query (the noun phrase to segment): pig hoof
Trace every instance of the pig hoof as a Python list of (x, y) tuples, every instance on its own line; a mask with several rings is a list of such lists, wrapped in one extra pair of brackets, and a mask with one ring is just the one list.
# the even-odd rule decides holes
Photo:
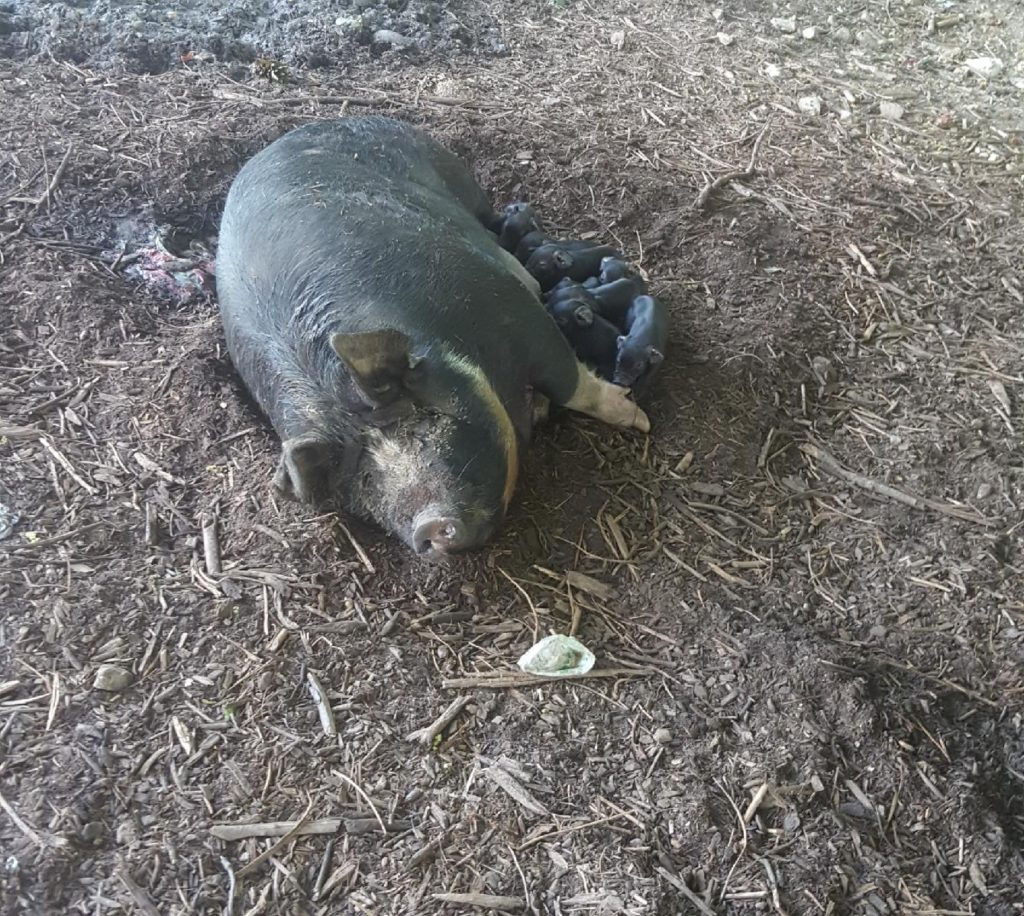
[(635, 429), (645, 433), (650, 432), (650, 422), (645, 412), (633, 401), (628, 398), (630, 389), (609, 384), (603, 393), (603, 404), (602, 416), (609, 424), (629, 429)]
[(565, 406), (571, 409), (603, 421), (613, 426), (629, 429), (636, 429), (646, 433), (650, 431), (650, 422), (643, 410), (634, 402), (629, 399), (629, 389), (618, 386), (599, 378), (582, 364), (579, 364), (579, 376), (576, 390)]

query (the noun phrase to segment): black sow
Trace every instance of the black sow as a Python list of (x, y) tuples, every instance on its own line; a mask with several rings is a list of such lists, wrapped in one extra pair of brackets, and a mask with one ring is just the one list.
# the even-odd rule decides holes
[(520, 453), (529, 440), (536, 410), (552, 402), (623, 428), (649, 429), (648, 419), (622, 388), (600, 380), (579, 362), (540, 302), (537, 284), (491, 231), (501, 222), (466, 166), (429, 136), (401, 122), (381, 117), (355, 117), (303, 126), (279, 138), (244, 165), (229, 191), (221, 226), (217, 266), (218, 297), (230, 355), (245, 384), (272, 423), (284, 446), (273, 484), (284, 494), (304, 502), (327, 500), (396, 534), (419, 554), (432, 557), (482, 547), (500, 527), (516, 484)]

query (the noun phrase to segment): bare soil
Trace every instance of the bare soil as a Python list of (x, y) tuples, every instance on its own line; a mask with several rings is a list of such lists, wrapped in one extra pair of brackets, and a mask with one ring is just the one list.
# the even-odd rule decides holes
[[(710, 5), (672, 2), (502, 3), (476, 7), (512, 53), (398, 54), (349, 43), (319, 69), (239, 69), (236, 60), (180, 57), (158, 75), (138, 74), (112, 50), (100, 70), (58, 53), (0, 61), (0, 886), (2, 913), (447, 913), (491, 910), (559, 914), (1022, 914), (1024, 907), (1024, 646), (1021, 260), (1024, 12), (1011, 2), (732, 3), (717, 20)], [(133, 248), (158, 224), (212, 237), (226, 190), (242, 161), (286, 130), (308, 120), (366, 111), (387, 112), (428, 128), (469, 160), (497, 203), (524, 196), (559, 230), (615, 240), (647, 273), (674, 317), (673, 347), (652, 399), (650, 437), (625, 436), (578, 417), (560, 417), (537, 436), (509, 522), (491, 549), (440, 567), (423, 566), (402, 546), (350, 519), (274, 502), (269, 486), (278, 446), (226, 359), (215, 303), (202, 296), (181, 303), (131, 274)], [(539, 637), (571, 628), (612, 676), (546, 684), (499, 676)], [(327, 833), (224, 841), (211, 828), (306, 818)], [(468, 702), (433, 742), (409, 739), (462, 696)], [(97, 671), (112, 664), (127, 674), (118, 691), (95, 687)], [(202, 530), (213, 519), (222, 568), (213, 573)], [(321, 722), (316, 683), (326, 692), (335, 727)]]

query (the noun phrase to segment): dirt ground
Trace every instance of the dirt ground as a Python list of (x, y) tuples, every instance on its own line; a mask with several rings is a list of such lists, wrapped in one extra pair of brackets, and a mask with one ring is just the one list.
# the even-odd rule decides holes
[[(146, 74), (103, 36), (87, 55), (69, 31), (50, 45), (12, 21), (55, 22), (22, 2), (1, 6), (0, 85), (0, 912), (34, 914), (423, 914), (495, 911), (564, 914), (1024, 914), (1024, 664), (1022, 374), (1024, 13), (1012, 0), (731, 3), (526, 1), (451, 6), (488, 39), (397, 50), (355, 40), (330, 45), (318, 64), (255, 44), (287, 69), (189, 46)], [(290, 126), (365, 110), (389, 113), (427, 127), (470, 161), (496, 203), (526, 197), (556, 229), (613, 240), (644, 268), (674, 317), (673, 346), (651, 403), (651, 436), (621, 435), (579, 417), (558, 419), (537, 436), (505, 531), (484, 553), (430, 568), (368, 526), (274, 501), (269, 486), (278, 446), (231, 371), (213, 301), (174, 301), (132, 275), (132, 252), (157, 223), (212, 236), (227, 186), (243, 161)], [(568, 630), (573, 616), (606, 677), (542, 684), (503, 674), (538, 636)], [(318, 833), (225, 839), (222, 827), (305, 819)], [(459, 714), (431, 741), (414, 736), (457, 700)], [(202, 529), (213, 523), (223, 572), (211, 575)], [(335, 721), (324, 726), (315, 696), (322, 691)]]

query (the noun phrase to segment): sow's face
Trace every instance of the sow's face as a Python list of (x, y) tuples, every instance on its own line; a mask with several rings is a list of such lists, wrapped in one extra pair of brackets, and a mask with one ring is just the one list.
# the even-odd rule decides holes
[(275, 483), (284, 493), (309, 502), (332, 497), (353, 513), (369, 519), (399, 537), (420, 556), (434, 558), (482, 547), (498, 530), (514, 490), (518, 468), (518, 441), (507, 412), (479, 368), (439, 346), (424, 355), (411, 356), (408, 339), (394, 332), (375, 332), (359, 335), (333, 335), (332, 347), (345, 365), (367, 411), (344, 419), (360, 440), (343, 447), (335, 437), (314, 432), (286, 440)]
[(419, 555), (432, 558), (482, 547), (496, 532), (503, 519), (511, 490), (503, 447), (483, 424), (429, 410), (417, 410), (414, 415), (390, 428), (368, 433), (350, 499), (351, 510), (373, 519), (405, 541)]

